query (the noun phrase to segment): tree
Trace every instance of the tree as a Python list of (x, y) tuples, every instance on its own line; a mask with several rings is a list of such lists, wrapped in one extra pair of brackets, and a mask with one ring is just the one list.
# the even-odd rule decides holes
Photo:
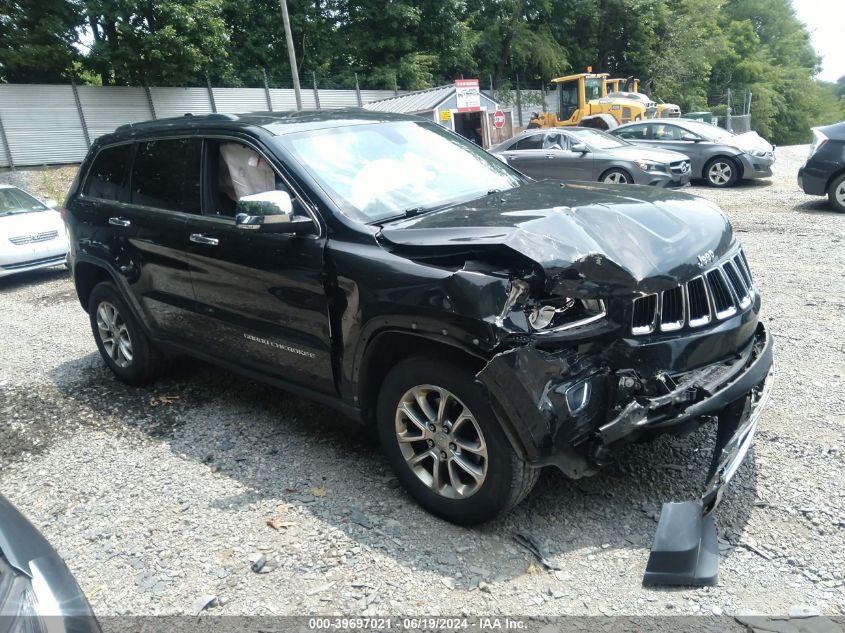
[(74, 62), (81, 56), (74, 46), (78, 28), (81, 24), (78, 3), (72, 0), (0, 0), (0, 80), (8, 82), (31, 83), (45, 83), (67, 81), (71, 76)]
[(221, 0), (169, 0), (165, 2), (150, 0), (135, 2), (128, 0), (85, 0), (85, 17), (94, 43), (85, 59), (86, 65), (101, 76), (103, 84), (153, 85), (194, 85), (204, 83), (206, 75), (213, 67), (218, 75), (225, 75), (228, 45), (226, 27), (221, 16)]

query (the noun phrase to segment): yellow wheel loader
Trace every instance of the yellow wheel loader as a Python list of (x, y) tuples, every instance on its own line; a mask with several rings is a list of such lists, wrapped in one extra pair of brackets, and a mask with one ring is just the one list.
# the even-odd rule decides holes
[(539, 127), (583, 126), (607, 130), (622, 124), (647, 118), (647, 106), (639, 99), (608, 97), (606, 83), (608, 74), (587, 72), (552, 79), (557, 96), (558, 112), (541, 112), (532, 118), (530, 127)]

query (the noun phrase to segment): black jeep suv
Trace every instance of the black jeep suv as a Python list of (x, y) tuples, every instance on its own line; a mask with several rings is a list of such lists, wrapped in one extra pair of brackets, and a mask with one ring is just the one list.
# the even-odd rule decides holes
[(531, 180), (443, 127), (418, 118), (357, 110), (193, 116), (124, 126), (95, 142), (66, 201), (73, 278), (101, 354), (118, 379), (135, 384), (154, 379), (163, 354), (186, 353), (334, 406), (376, 432), (399, 479), (425, 508), (456, 523), (477, 523), (515, 506), (532, 488), (541, 466), (555, 465), (573, 478), (591, 474), (621, 446), (666, 432), (686, 432), (705, 422), (718, 423), (717, 446), (703, 502), (710, 510), (747, 452), (770, 384), (771, 342), (758, 317), (760, 298), (745, 257), (723, 212), (702, 198), (650, 188)]

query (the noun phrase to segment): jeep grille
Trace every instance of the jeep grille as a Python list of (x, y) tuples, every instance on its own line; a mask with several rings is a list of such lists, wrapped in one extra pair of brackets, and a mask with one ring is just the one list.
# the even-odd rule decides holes
[(724, 320), (749, 307), (754, 293), (753, 282), (744, 252), (740, 249), (736, 254), (698, 276), (683, 284), (659, 293), (648, 294), (633, 301), (631, 332), (635, 335), (649, 334), (656, 331), (669, 332), (680, 330), (686, 326), (693, 328), (703, 327), (715, 320)]

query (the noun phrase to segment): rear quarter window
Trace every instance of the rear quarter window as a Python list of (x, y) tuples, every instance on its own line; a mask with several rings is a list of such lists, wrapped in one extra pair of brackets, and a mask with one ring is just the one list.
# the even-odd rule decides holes
[(125, 202), (129, 199), (127, 170), (132, 150), (132, 143), (105, 148), (98, 152), (90, 169), (84, 184), (83, 195), (95, 198)]

